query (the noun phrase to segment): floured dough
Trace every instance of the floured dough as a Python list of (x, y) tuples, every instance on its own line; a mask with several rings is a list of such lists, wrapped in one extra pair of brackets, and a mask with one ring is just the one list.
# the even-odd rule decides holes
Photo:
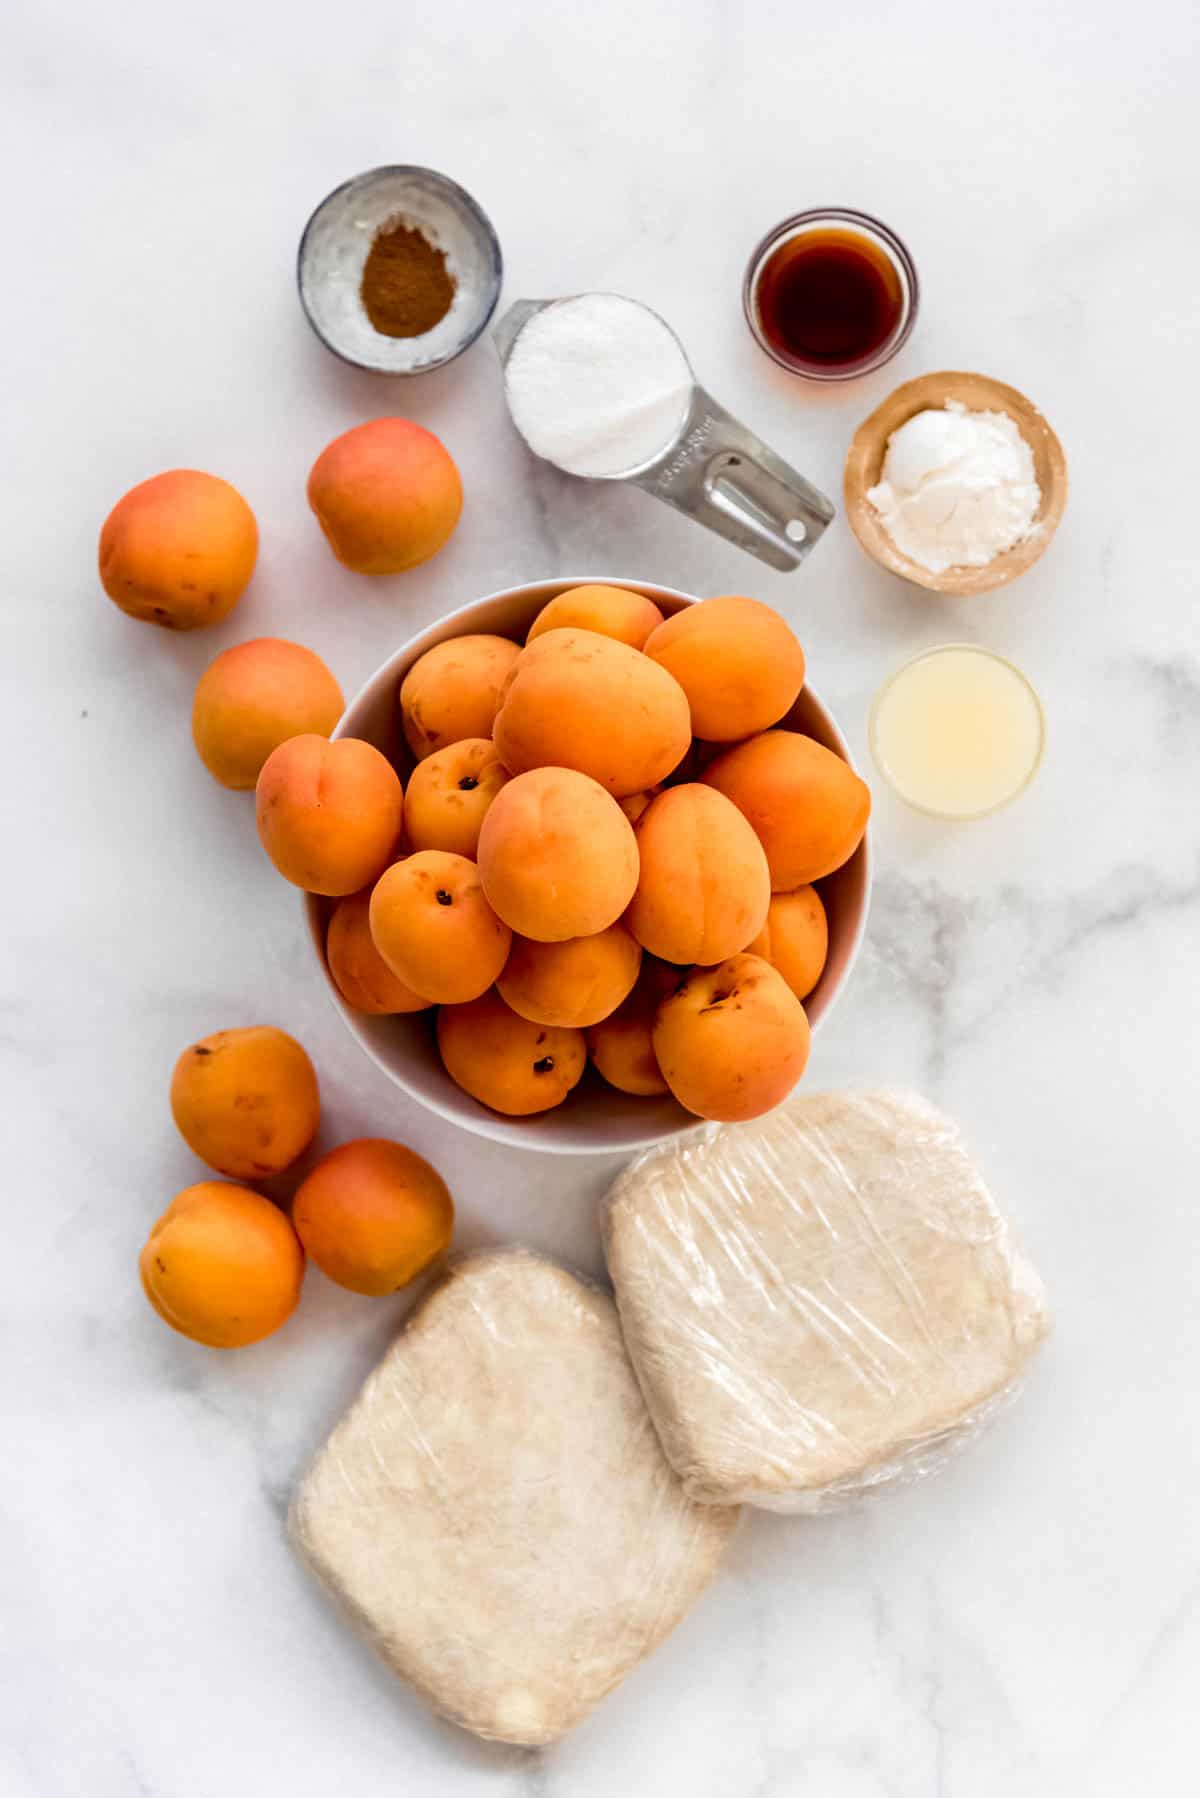
[(738, 1513), (690, 1503), (663, 1456), (623, 1347), (613, 1302), (553, 1263), (513, 1250), (459, 1263), (425, 1301), (335, 1430), (295, 1497), (289, 1523), (302, 1554), (392, 1667), (446, 1717), (484, 1737), (525, 1745), (549, 1744), (578, 1722), (664, 1639), (709, 1582)]
[(667, 1455), (696, 1499), (802, 1511), (873, 1485), (914, 1476), (939, 1461), (955, 1438), (970, 1432), (1015, 1378), (1048, 1329), (1043, 1288), (991, 1198), (953, 1123), (916, 1095), (877, 1092), (805, 1094), (751, 1125), (715, 1129), (648, 1153), (618, 1177), (605, 1212), (606, 1252), (627, 1344)]

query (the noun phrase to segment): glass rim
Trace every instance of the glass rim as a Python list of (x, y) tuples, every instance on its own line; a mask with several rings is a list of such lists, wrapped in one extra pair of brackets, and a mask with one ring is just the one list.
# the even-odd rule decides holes
[[(911, 656), (884, 679), (873, 699), (867, 721), (868, 745), (874, 764), (890, 789), (903, 803), (922, 815), (950, 822), (969, 822), (993, 815), (1009, 806), (1026, 791), (1036, 777), (1044, 758), (1047, 734), (1045, 709), (1038, 690), (1026, 672), (1008, 657), (986, 645), (956, 641), (931, 646)], [(890, 772), (878, 746), (877, 733), (878, 717), (882, 704), (897, 681), (919, 663), (947, 652), (965, 652), (998, 662), (1015, 675), (1033, 700), (1038, 724), (1037, 751), (1022, 781), (1003, 797), (990, 805), (970, 812), (949, 811), (921, 803), (909, 797)]]
[[(821, 382), (835, 382), (855, 379), (872, 372), (892, 360), (910, 336), (919, 310), (920, 286), (915, 263), (904, 241), (883, 221), (854, 207), (818, 206), (791, 215), (766, 232), (748, 258), (742, 284), (743, 313), (755, 342), (775, 363), (800, 378)], [(759, 279), (769, 254), (788, 237), (823, 223), (847, 224), (878, 243), (898, 269), (905, 292), (905, 307), (893, 335), (867, 360), (849, 368), (824, 371), (797, 363), (771, 345), (761, 327), (756, 301)]]

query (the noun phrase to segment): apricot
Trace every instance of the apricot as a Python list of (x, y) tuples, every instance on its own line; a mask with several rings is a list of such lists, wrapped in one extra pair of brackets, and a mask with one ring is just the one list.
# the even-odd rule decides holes
[(302, 733), (328, 738), (345, 708), (341, 687), (320, 657), (301, 645), (277, 638), (259, 638), (225, 649), (201, 676), (194, 695), (192, 718), (193, 739), (202, 762), (217, 781), (234, 790), (253, 789), (268, 755), (283, 742)]
[(404, 1014), (426, 1009), (430, 1002), (416, 994), (395, 975), (376, 949), (370, 932), (369, 915), (370, 889), (340, 900), (329, 922), (326, 944), (326, 957), (331, 975), (343, 998), (352, 1009), (371, 1015)]
[(385, 1296), (407, 1285), (444, 1253), (451, 1240), (455, 1211), (448, 1187), (430, 1163), (403, 1144), (383, 1139), (360, 1139), (339, 1146), (321, 1160), (298, 1188), (292, 1206), (293, 1224), (309, 1257), (330, 1279), (352, 1291), (369, 1296)]
[(821, 897), (811, 885), (803, 885), (792, 892), (773, 894), (764, 928), (746, 950), (769, 961), (783, 977), (797, 998), (804, 1000), (817, 984), (824, 967), (828, 951), (828, 923)]
[(615, 801), (590, 777), (567, 768), (543, 768), (514, 777), (498, 792), (484, 819), (479, 838), (478, 863), (485, 893), (494, 910), (515, 932), (541, 942), (558, 942), (603, 931), (621, 916), (633, 895), (638, 879), (638, 853), (633, 829)]
[(763, 929), (770, 898), (770, 879), (765, 855), (752, 829), (733, 804), (707, 786), (693, 783), (668, 789), (654, 798), (635, 828), (640, 865), (638, 884), (626, 921), (635, 938), (651, 953), (670, 962), (713, 964), (741, 951)]
[(429, 755), (418, 764), (410, 780), (405, 799), (406, 836), (414, 850), (434, 849), (474, 858), (483, 819), (494, 798), (509, 776), (489, 738), (465, 738)]
[(773, 608), (746, 596), (720, 596), (682, 609), (657, 628), (645, 644), (645, 654), (672, 674), (688, 696), (693, 736), (712, 741), (734, 741), (763, 730), (784, 718), (800, 693), (805, 679), (805, 659), (801, 646), (789, 626)]
[(176, 1063), (169, 1092), (173, 1118), (187, 1145), (209, 1166), (236, 1179), (265, 1178), (281, 1172), (302, 1154), (316, 1134), (321, 1113), (317, 1075), (305, 1050), (293, 1037), (274, 1027), (260, 1026), (220, 1030), (185, 1049)]
[(398, 697), (404, 734), (412, 754), (419, 760), (448, 745), (469, 738), (490, 738), (503, 687), (520, 653), (520, 647), (503, 637), (471, 633), (434, 646), (414, 663), (400, 685)]
[(618, 801), (621, 810), (631, 824), (635, 825), (648, 807), (654, 797), (662, 790), (658, 785), (650, 789), (623, 798)]
[(309, 892), (336, 897), (349, 895), (372, 883), (388, 864), (399, 838), (403, 817), (403, 793), (400, 780), (386, 758), (370, 744), (352, 737), (330, 742), (311, 733), (290, 738), (270, 754), (259, 776), (256, 792), (257, 825), (263, 848), (284, 878)]
[(446, 1070), (457, 1085), (481, 1103), (506, 1116), (528, 1116), (559, 1105), (582, 1077), (586, 1063), (585, 1038), (579, 1029), (540, 1025), (518, 1016), (493, 989), (470, 1003), (443, 1007), (438, 1014), (437, 1029), (438, 1045)]
[(519, 1015), (536, 1023), (585, 1028), (611, 1014), (635, 986), (641, 960), (641, 948), (619, 922), (596, 934), (557, 942), (540, 942), (515, 936), (508, 960), (496, 983), (504, 1000)]
[(370, 900), (370, 931), (377, 950), (392, 972), (410, 989), (435, 1003), (462, 1003), (478, 997), (493, 984), (505, 964), (511, 944), (511, 932), (487, 902), (476, 864), (462, 856), (432, 850), (417, 852), (388, 868), (376, 885)]
[(336, 558), (352, 571), (373, 576), (402, 572), (430, 559), (446, 544), (456, 527), (462, 508), (462, 484), (457, 466), (441, 441), (420, 425), (402, 418), (385, 417), (356, 426), (332, 441), (315, 461), (307, 485), (308, 501)]
[(305, 1269), (304, 1253), (293, 1226), (275, 1204), (246, 1187), (213, 1181), (195, 1184), (181, 1191), (154, 1224), (138, 1261), (144, 1294), (160, 1317), (180, 1334), (213, 1348), (234, 1348), (249, 1345), (273, 1333), (290, 1317), (298, 1302)]
[(653, 1031), (653, 1047), (661, 1072), (677, 1101), (698, 1116), (719, 1121), (743, 1121), (769, 1111), (789, 1093), (805, 1070), (811, 1036), (805, 1011), (779, 972), (757, 955), (739, 954), (712, 968), (696, 968), (679, 990), (660, 1004)]
[(102, 528), (99, 541), (99, 574), (105, 593), (130, 617), (181, 632), (214, 625), (231, 613), (251, 579), (257, 558), (258, 534), (254, 513), (237, 490), (221, 478), (195, 470), (179, 469), (158, 475), (135, 486), (113, 507)]
[(688, 703), (681, 687), (665, 670), (626, 644), (590, 631), (552, 629), (529, 643), (516, 660), (494, 722), (493, 735), (503, 763), (515, 774), (550, 765), (570, 768), (592, 777), (619, 799), (662, 782), (687, 752), (690, 736)]
[(642, 969), (633, 991), (617, 1010), (585, 1032), (589, 1055), (596, 1069), (608, 1084), (632, 1096), (660, 1096), (670, 1091), (658, 1065), (653, 1046), (653, 1027), (659, 1005), (686, 979), (689, 970), (676, 968), (650, 957), (643, 957)]
[(629, 589), (597, 584), (590, 584), (570, 589), (551, 600), (542, 608), (528, 631), (526, 642), (531, 642), (546, 632), (558, 628), (579, 628), (609, 637), (640, 651), (649, 636), (663, 621), (663, 614), (657, 605), (645, 596)]
[(730, 799), (753, 826), (766, 852), (774, 891), (789, 891), (830, 874), (846, 862), (861, 842), (872, 806), (869, 788), (842, 758), (807, 736), (777, 729), (753, 738), (724, 753), (704, 772), (703, 781)]

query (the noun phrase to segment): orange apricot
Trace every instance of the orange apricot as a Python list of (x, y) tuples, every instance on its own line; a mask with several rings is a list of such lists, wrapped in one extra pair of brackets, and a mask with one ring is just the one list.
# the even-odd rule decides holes
[(832, 873), (849, 859), (863, 838), (872, 804), (869, 788), (842, 758), (809, 737), (791, 731), (774, 730), (753, 738), (724, 753), (704, 772), (704, 781), (732, 801), (752, 825), (766, 852), (774, 891), (790, 891)]
[(741, 951), (757, 934), (765, 922), (770, 896), (770, 879), (765, 855), (754, 833), (733, 804), (707, 786), (693, 783), (667, 789), (652, 801), (635, 827), (640, 863), (639, 882), (625, 921), (635, 937), (649, 952), (669, 962), (713, 964)]
[(428, 1008), (430, 1002), (416, 994), (396, 976), (375, 947), (369, 924), (370, 888), (339, 901), (330, 919), (326, 942), (326, 958), (330, 973), (344, 1000), (354, 1010), (371, 1015), (405, 1014)]
[(588, 776), (567, 768), (542, 768), (514, 777), (497, 794), (483, 821), (477, 860), (484, 890), (493, 909), (515, 932), (542, 943), (597, 934), (619, 919), (632, 897), (638, 878), (638, 853), (633, 829), (609, 794)]
[(249, 1345), (276, 1331), (289, 1317), (298, 1303), (305, 1267), (304, 1251), (290, 1221), (271, 1201), (245, 1187), (213, 1181), (195, 1184), (181, 1191), (154, 1224), (138, 1261), (144, 1293), (159, 1316), (180, 1334), (209, 1347), (234, 1348)]
[(436, 849), (474, 858), (483, 819), (494, 798), (509, 777), (491, 740), (484, 738), (465, 738), (429, 755), (418, 764), (410, 780), (405, 799), (406, 838), (414, 850)]
[(659, 785), (647, 790), (624, 797), (618, 801), (621, 810), (631, 824), (635, 825), (648, 807), (652, 800), (662, 789)]
[(241, 494), (225, 480), (200, 471), (176, 469), (147, 480), (128, 491), (106, 518), (99, 539), (99, 573), (104, 592), (130, 617), (182, 632), (218, 623), (232, 611), (251, 579), (257, 558), (258, 536), (255, 516)]
[(402, 784), (387, 759), (369, 743), (352, 737), (329, 741), (312, 733), (290, 738), (270, 754), (259, 776), (256, 793), (258, 835), (267, 854), (285, 879), (309, 892), (335, 897), (351, 894), (373, 882), (386, 867), (397, 845), (403, 820)]
[(823, 902), (814, 887), (805, 884), (791, 892), (773, 894), (764, 928), (746, 950), (769, 961), (783, 977), (797, 998), (803, 1001), (817, 984), (824, 967), (828, 951), (828, 924)]
[(201, 677), (193, 699), (192, 728), (196, 750), (207, 769), (222, 785), (237, 790), (253, 789), (265, 761), (275, 748), (295, 735), (310, 734), (328, 738), (345, 708), (341, 687), (320, 657), (301, 645), (277, 638), (260, 638), (229, 647), (218, 656)]
[(265, 1178), (281, 1172), (303, 1153), (315, 1136), (321, 1116), (317, 1075), (305, 1050), (292, 1036), (272, 1026), (226, 1029), (203, 1038), (183, 1052), (176, 1062), (169, 1093), (174, 1120), (187, 1145), (209, 1166), (236, 1179)]
[(467, 634), (434, 646), (416, 661), (401, 681), (398, 698), (404, 735), (414, 757), (419, 760), (448, 745), (469, 738), (490, 738), (503, 687), (521, 651), (518, 645), (505, 638), (487, 634)]
[(586, 1041), (591, 1062), (608, 1084), (632, 1096), (660, 1096), (670, 1091), (657, 1063), (653, 1045), (653, 1026), (659, 1006), (686, 978), (689, 970), (676, 968), (645, 955), (637, 984), (626, 1000), (612, 1014), (587, 1030)]
[(681, 687), (664, 669), (628, 645), (588, 630), (551, 629), (527, 645), (514, 664), (492, 731), (503, 762), (514, 774), (548, 766), (568, 767), (593, 778), (618, 799), (639, 792), (665, 779), (687, 751), (690, 735), (688, 703)]
[(422, 426), (402, 418), (383, 417), (353, 428), (332, 441), (315, 461), (307, 485), (308, 501), (336, 558), (352, 571), (373, 576), (401, 572), (429, 560), (447, 543), (456, 526), (462, 509), (462, 484), (457, 466), (441, 441)]
[(515, 936), (509, 957), (496, 983), (504, 1000), (518, 1015), (537, 1023), (584, 1028), (611, 1014), (634, 987), (641, 960), (641, 948), (619, 922), (596, 934), (557, 942), (540, 942)]
[(656, 629), (645, 645), (645, 653), (672, 674), (688, 696), (693, 736), (712, 741), (735, 741), (772, 726), (788, 713), (805, 684), (804, 652), (790, 627), (773, 608), (746, 596), (721, 596), (682, 609)]
[(383, 960), (406, 986), (433, 1003), (465, 1003), (490, 988), (504, 966), (511, 944), (511, 932), (488, 903), (475, 862), (459, 855), (429, 850), (416, 853), (389, 867), (374, 888), (370, 902), (370, 928), (373, 941)]
[(454, 1207), (448, 1187), (430, 1163), (403, 1144), (383, 1139), (360, 1139), (339, 1146), (321, 1160), (300, 1185), (292, 1205), (292, 1222), (309, 1257), (331, 1280), (352, 1291), (369, 1296), (385, 1296), (409, 1284), (447, 1250), (453, 1233)]
[(540, 1025), (520, 1017), (492, 990), (470, 1003), (441, 1007), (437, 1022), (438, 1046), (447, 1072), (459, 1087), (493, 1110), (509, 1116), (529, 1116), (558, 1106), (581, 1078), (586, 1064), (585, 1038), (579, 1029)]
[(653, 1047), (661, 1072), (677, 1101), (698, 1116), (719, 1121), (743, 1121), (769, 1111), (789, 1093), (805, 1070), (811, 1035), (805, 1010), (779, 973), (759, 956), (741, 953), (712, 968), (696, 968), (678, 991), (660, 1004), (653, 1030)]
[(561, 628), (576, 628), (591, 631), (624, 643), (636, 650), (642, 649), (648, 637), (663, 621), (663, 615), (658, 606), (644, 595), (628, 589), (599, 584), (590, 584), (570, 589), (551, 600), (542, 608), (528, 631), (526, 642), (531, 642), (549, 630)]

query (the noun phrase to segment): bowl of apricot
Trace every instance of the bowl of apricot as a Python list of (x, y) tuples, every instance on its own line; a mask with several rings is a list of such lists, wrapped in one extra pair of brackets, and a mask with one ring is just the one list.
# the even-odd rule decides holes
[[(496, 1141), (557, 1153), (629, 1152), (710, 1120), (757, 1117), (783, 1099), (805, 1070), (810, 1036), (842, 990), (862, 941), (869, 897), (868, 796), (834, 720), (806, 682), (803, 651), (780, 614), (747, 597), (706, 600), (644, 581), (590, 577), (521, 584), (462, 607), (396, 650), (353, 699), (325, 748), (326, 768), (300, 769), (274, 815), (286, 838), (294, 796), (319, 779), (323, 805), (306, 852), (334, 872), (303, 900), (314, 950), (334, 1002), (361, 1048), (404, 1091), (449, 1121)], [(384, 864), (358, 885), (364, 858), (379, 863), (378, 804), (355, 811), (363, 779), (375, 794), (383, 761), (400, 777), (403, 823)], [(328, 799), (358, 821), (330, 847)], [(369, 769), (350, 766), (362, 743), (379, 754)], [(299, 761), (323, 754), (311, 737)]]

